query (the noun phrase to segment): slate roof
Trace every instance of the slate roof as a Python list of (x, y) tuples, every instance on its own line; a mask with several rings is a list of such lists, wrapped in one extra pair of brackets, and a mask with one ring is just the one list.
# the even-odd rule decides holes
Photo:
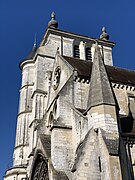
[[(110, 80), (112, 81), (110, 82), (114, 82), (121, 83), (127, 85), (134, 85), (135, 87), (135, 71), (122, 68), (121, 68), (114, 66), (110, 66), (106, 65), (106, 69)], [(92, 64), (94, 64), (90, 61), (84, 60), (79, 60), (81, 59), (71, 57), (63, 56), (66, 61), (75, 69), (77, 70), (79, 76), (85, 78), (89, 79), (91, 76)]]
[(35, 54), (37, 49), (36, 46), (33, 46), (32, 50), (31, 51), (25, 59), (26, 60), (33, 59), (33, 58)]

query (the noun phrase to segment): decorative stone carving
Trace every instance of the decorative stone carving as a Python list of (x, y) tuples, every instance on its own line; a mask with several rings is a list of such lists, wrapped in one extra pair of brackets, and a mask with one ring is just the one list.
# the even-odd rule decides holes
[(54, 76), (53, 84), (53, 88), (55, 91), (58, 87), (60, 82), (60, 78), (61, 70), (59, 66), (55, 69)]
[(102, 34), (100, 35), (100, 39), (103, 40), (109, 40), (109, 36), (106, 31), (106, 28), (104, 26), (102, 29)]
[(55, 13), (53, 11), (51, 14), (51, 19), (48, 24), (48, 27), (53, 28), (58, 28), (58, 23), (55, 19)]

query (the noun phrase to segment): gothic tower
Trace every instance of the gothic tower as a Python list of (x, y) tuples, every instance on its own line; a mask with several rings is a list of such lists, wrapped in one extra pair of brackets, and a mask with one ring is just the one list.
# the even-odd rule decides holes
[(42, 180), (121, 180), (130, 180), (134, 179), (135, 168), (135, 127), (134, 123), (135, 113), (135, 71), (120, 68), (113, 66), (112, 50), (115, 44), (109, 40), (109, 37), (104, 26), (99, 39), (89, 37), (76, 34), (58, 29), (58, 23), (55, 19), (55, 15), (53, 11), (47, 29), (40, 44), (37, 48), (35, 41), (32, 51), (20, 64), (20, 68), (22, 72), (22, 82), (20, 90), (19, 110), (17, 118), (16, 140), (13, 157), (13, 167), (6, 171), (4, 179), (7, 180)]

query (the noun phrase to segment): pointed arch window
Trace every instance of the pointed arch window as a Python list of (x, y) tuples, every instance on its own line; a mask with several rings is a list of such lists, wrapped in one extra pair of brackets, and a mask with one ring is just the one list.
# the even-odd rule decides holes
[(92, 57), (91, 48), (87, 47), (86, 50), (86, 60), (91, 60), (92, 62)]
[(31, 180), (49, 180), (48, 167), (47, 163), (42, 156), (39, 156), (37, 159), (34, 169), (32, 175)]
[(80, 46), (76, 45), (74, 47), (74, 57), (79, 58), (80, 58), (80, 54), (79, 47)]

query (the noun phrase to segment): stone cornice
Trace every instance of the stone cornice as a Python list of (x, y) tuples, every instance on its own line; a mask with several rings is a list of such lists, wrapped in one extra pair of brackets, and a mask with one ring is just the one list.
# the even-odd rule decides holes
[(111, 83), (113, 88), (122, 89), (128, 90), (131, 91), (135, 91), (135, 86), (132, 86), (127, 84), (125, 85), (126, 84), (115, 83), (113, 82)]
[[(49, 34), (53, 34), (66, 37), (70, 38), (74, 38), (72, 39), (76, 38), (85, 41), (91, 41), (92, 43), (96, 43), (95, 42), (97, 39), (98, 38), (93, 38), (91, 37), (78, 34), (65, 31), (58, 29), (47, 28), (46, 32), (45, 33), (44, 37), (40, 44), (40, 46), (43, 46), (47, 39), (49, 35)], [(98, 45), (103, 45), (113, 47), (116, 43), (108, 41), (106, 41), (98, 39), (98, 43), (100, 44)]]

